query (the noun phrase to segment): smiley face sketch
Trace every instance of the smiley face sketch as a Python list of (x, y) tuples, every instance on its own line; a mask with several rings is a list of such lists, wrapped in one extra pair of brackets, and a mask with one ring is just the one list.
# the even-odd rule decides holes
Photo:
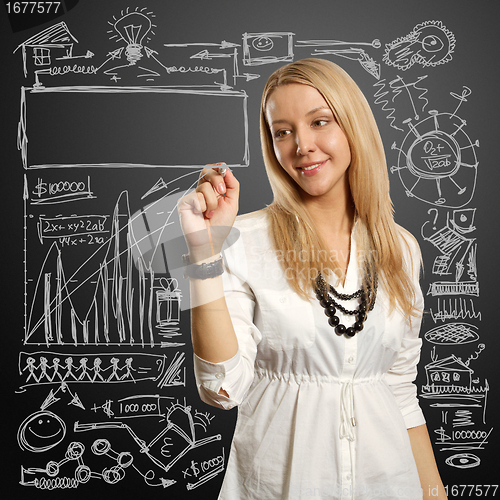
[(261, 36), (256, 38), (252, 41), (252, 45), (256, 50), (261, 51), (270, 51), (274, 46), (274, 44), (273, 39), (267, 36)]
[(66, 426), (63, 420), (54, 413), (47, 411), (39, 411), (26, 418), (21, 425), (18, 432), (18, 443), (21, 449), (37, 453), (46, 451), (54, 447), (62, 441), (66, 434)]

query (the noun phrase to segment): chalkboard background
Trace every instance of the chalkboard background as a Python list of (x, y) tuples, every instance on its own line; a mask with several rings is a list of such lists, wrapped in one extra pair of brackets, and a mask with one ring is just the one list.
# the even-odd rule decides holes
[(449, 496), (495, 496), (498, 479), (498, 440), (494, 427), (499, 401), (497, 296), (498, 200), (498, 23), (500, 8), (495, 1), (295, 1), (113, 1), (82, 0), (61, 2), (55, 15), (21, 13), (29, 2), (7, 2), (0, 15), (2, 118), (3, 287), (4, 321), (1, 371), (3, 379), (2, 486), (3, 498), (101, 498), (146, 495), (150, 498), (216, 498), (222, 481), (237, 411), (224, 412), (200, 402), (193, 379), (187, 292), (175, 258), (166, 258), (179, 244), (179, 230), (174, 211), (176, 198), (192, 186), (203, 164), (222, 160), (233, 166), (242, 186), (240, 214), (261, 208), (272, 199), (261, 158), (258, 131), (259, 98), (267, 76), (284, 62), (312, 56), (328, 58), (345, 68), (359, 84), (374, 111), (385, 144), (397, 222), (418, 237), (426, 268), (422, 283), (427, 305), (422, 331), (424, 341), (417, 385), (439, 466)]

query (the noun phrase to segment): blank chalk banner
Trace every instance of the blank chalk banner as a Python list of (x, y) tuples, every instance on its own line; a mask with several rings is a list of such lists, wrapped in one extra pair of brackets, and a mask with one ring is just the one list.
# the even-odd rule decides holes
[(23, 88), (21, 94), (21, 114), (18, 137), (24, 167), (28, 169), (63, 167), (175, 167), (198, 168), (210, 163), (223, 161), (232, 167), (249, 166), (248, 143), (247, 94), (243, 91), (162, 87), (55, 87), (51, 88)]

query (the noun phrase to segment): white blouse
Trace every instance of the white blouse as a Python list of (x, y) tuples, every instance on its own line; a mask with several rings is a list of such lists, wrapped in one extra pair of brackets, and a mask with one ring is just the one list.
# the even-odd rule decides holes
[[(250, 217), (237, 218), (235, 226), (240, 233), (236, 242), (223, 252), (227, 267), (224, 277), (226, 300), (238, 340), (239, 351), (232, 359), (221, 363), (210, 363), (195, 355), (195, 373), (200, 397), (207, 403), (227, 409), (238, 406), (238, 417), (225, 476), (219, 500), (340, 499), (422, 499), (422, 492), (406, 429), (425, 423), (416, 395), (415, 381), (421, 346), (419, 335), (421, 318), (408, 321), (397, 311), (388, 314), (389, 299), (379, 284), (375, 307), (368, 315), (363, 330), (351, 338), (337, 334), (329, 324), (323, 308), (312, 293), (310, 301), (302, 299), (290, 288), (269, 237), (266, 215), (259, 211)], [(351, 238), (351, 255), (344, 286), (336, 286), (339, 291), (350, 294), (360, 288), (361, 280), (357, 260), (356, 242)], [(419, 251), (416, 242), (401, 232), (411, 248), (412, 268), (419, 309), (423, 311), (423, 297), (418, 282)], [(355, 319), (338, 312), (341, 323), (350, 327)], [(354, 310), (358, 302), (354, 300), (345, 307)], [(222, 387), (230, 398), (217, 393)], [(409, 254), (405, 263), (411, 267)]]

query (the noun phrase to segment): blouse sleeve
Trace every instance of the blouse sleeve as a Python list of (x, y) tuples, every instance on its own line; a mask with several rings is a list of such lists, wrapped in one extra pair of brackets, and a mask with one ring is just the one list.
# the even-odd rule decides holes
[(418, 317), (413, 317), (407, 322), (399, 354), (395, 362), (388, 372), (386, 379), (396, 399), (407, 428), (410, 428), (425, 424), (425, 419), (419, 404), (415, 380), (417, 376), (417, 367), (420, 357), (422, 341), (419, 336), (424, 305), (424, 298), (419, 284), (420, 264), (421, 259), (418, 243), (408, 232), (403, 241), (403, 249), (406, 245), (408, 249), (406, 261), (411, 273), (415, 292), (415, 304), (419, 312)]
[[(247, 265), (241, 236), (232, 246), (224, 251), (225, 270), (223, 274), (224, 293), (226, 302), (238, 341), (238, 351), (234, 357), (226, 361), (218, 363), (211, 363), (194, 354), (194, 367), (196, 382), (201, 399), (208, 404), (225, 409), (230, 409), (242, 402), (254, 378), (254, 364), (257, 352), (257, 345), (263, 336), (253, 322), (255, 303), (255, 296), (246, 280), (247, 272)], [(219, 393), (220, 389), (224, 390), (229, 397)]]

